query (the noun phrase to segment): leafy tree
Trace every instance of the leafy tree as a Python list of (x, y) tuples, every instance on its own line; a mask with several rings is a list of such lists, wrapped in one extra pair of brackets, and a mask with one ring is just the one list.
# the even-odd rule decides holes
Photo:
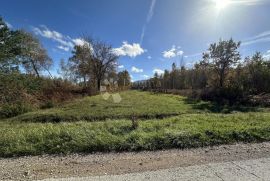
[(39, 40), (30, 33), (23, 31), (21, 31), (22, 37), (22, 42), (21, 49), (22, 51), (20, 56), (22, 64), (22, 65), (28, 73), (36, 75), (38, 77), (40, 76), (40, 72), (42, 71), (46, 71), (51, 75), (49, 71), (49, 69), (52, 64), (52, 60), (48, 55), (46, 50), (44, 49)]
[(125, 71), (122, 71), (117, 74), (118, 80), (118, 86), (120, 87), (125, 87), (123, 88), (128, 87), (129, 87), (131, 83), (131, 79), (128, 71), (127, 70), (123, 70)]
[(88, 86), (87, 85), (87, 81), (89, 81), (91, 74), (92, 62), (91, 55), (91, 51), (90, 46), (86, 43), (82, 44), (84, 45), (79, 46), (75, 46), (73, 51), (72, 52), (73, 55), (69, 59), (68, 65), (67, 65), (70, 72), (72, 72), (74, 76), (74, 79), (78, 79), (82, 78), (84, 87)]
[(238, 49), (240, 46), (240, 42), (235, 42), (231, 39), (227, 41), (225, 40), (221, 40), (217, 43), (210, 44), (209, 53), (205, 53), (203, 58), (205, 62), (209, 62), (209, 65), (213, 68), (214, 72), (216, 75), (216, 79), (218, 83), (218, 87), (222, 88), (224, 87), (224, 83), (226, 80), (226, 78), (230, 68), (238, 62), (241, 58)]
[(9, 72), (14, 71), (18, 71), (19, 69), (19, 61), (17, 58), (17, 56), (21, 54), (21, 35), (20, 31), (14, 31), (9, 29), (7, 25), (1, 17), (0, 18), (0, 72), (8, 73)]
[(171, 89), (175, 89), (176, 85), (175, 87), (176, 78), (177, 70), (176, 65), (174, 62), (172, 65), (172, 70), (170, 74), (170, 87)]
[(261, 53), (257, 52), (251, 57), (247, 57), (245, 60), (245, 64), (246, 64), (244, 71), (245, 77), (242, 77), (246, 80), (244, 85), (247, 90), (249, 90), (250, 93), (265, 92), (270, 92), (270, 65), (269, 61), (265, 61)]

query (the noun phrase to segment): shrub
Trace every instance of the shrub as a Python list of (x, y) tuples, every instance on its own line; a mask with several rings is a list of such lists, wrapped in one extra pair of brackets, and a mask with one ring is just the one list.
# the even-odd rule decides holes
[(18, 103), (16, 104), (6, 104), (1, 107), (0, 112), (0, 118), (8, 118), (16, 116), (30, 111), (33, 110), (33, 106), (32, 108), (29, 104)]
[(54, 106), (54, 105), (53, 101), (49, 100), (47, 101), (40, 106), (41, 109), (46, 109), (55, 107)]

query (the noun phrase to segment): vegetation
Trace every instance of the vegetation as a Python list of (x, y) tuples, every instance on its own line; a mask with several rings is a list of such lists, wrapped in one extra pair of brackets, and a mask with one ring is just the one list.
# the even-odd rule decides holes
[[(195, 64), (193, 68), (187, 69), (183, 66), (179, 68), (173, 63), (171, 71), (165, 70), (164, 74), (160, 75), (156, 73), (153, 78), (145, 81), (139, 81), (133, 84), (134, 89), (155, 90), (165, 92), (170, 92), (167, 90), (190, 90), (188, 96), (228, 104), (252, 104), (251, 100), (254, 95), (270, 94), (270, 61), (264, 59), (261, 53), (256, 53), (251, 57), (246, 57), (244, 61), (240, 61), (241, 57), (239, 52), (240, 42), (235, 42), (231, 39), (229, 40), (221, 40), (217, 43), (211, 44), (208, 52), (203, 54), (203, 58), (199, 63)], [(265, 105), (270, 105), (269, 96), (266, 96), (269, 102), (260, 102), (256, 104), (261, 105), (265, 103)]]
[(0, 121), (0, 156), (31, 155), (58, 153), (108, 151), (127, 151), (152, 150), (170, 148), (187, 148), (212, 145), (233, 143), (238, 141), (249, 142), (267, 141), (270, 140), (270, 114), (268, 110), (264, 108), (236, 107), (218, 107), (209, 102), (191, 100), (180, 96), (167, 94), (133, 91), (121, 92), (122, 100), (121, 104), (117, 104), (110, 100), (103, 100), (102, 95), (83, 98), (59, 107), (26, 113), (16, 117)]
[[(101, 41), (87, 37), (81, 38), (81, 45), (76, 45), (68, 61), (61, 60), (61, 78), (54, 78), (50, 73), (50, 68), (53, 62), (37, 38), (29, 32), (9, 29), (1, 17), (0, 20), (0, 157), (23, 155), (35, 155), (47, 153), (93, 152), (98, 151), (152, 150), (170, 148), (186, 148), (238, 142), (270, 141), (270, 116), (269, 109), (248, 104), (252, 101), (260, 106), (270, 105), (270, 63), (258, 53), (251, 57), (246, 57), (244, 62), (240, 61), (241, 57), (238, 51), (240, 42), (222, 40), (209, 46), (209, 52), (203, 54), (203, 60), (198, 63), (192, 69), (187, 69), (183, 66), (178, 69), (174, 63), (171, 71), (165, 70), (163, 75), (154, 74), (154, 78), (141, 82), (132, 83), (128, 71), (116, 72), (118, 58), (110, 45)], [(191, 93), (189, 98), (176, 95), (128, 90), (131, 86), (135, 89), (153, 90), (163, 92), (185, 91)], [(113, 102), (115, 95), (122, 100), (120, 104)]]
[(157, 119), (142, 121), (140, 120), (137, 128), (133, 129), (131, 121), (125, 120), (110, 120), (103, 122), (96, 122), (92, 123), (88, 122), (59, 123), (55, 124), (51, 123), (36, 123), (14, 122), (0, 122), (0, 156), (32, 155), (60, 153), (81, 152), (89, 153), (99, 151), (128, 151), (151, 150), (171, 148), (187, 148), (238, 142), (257, 142), (270, 140), (270, 113), (253, 113), (215, 114), (189, 114), (158, 120)]
[[(191, 104), (186, 104), (186, 98), (178, 96), (173, 95), (161, 94), (154, 94), (149, 92), (129, 91), (125, 91), (120, 93), (122, 100), (119, 104), (114, 103), (112, 99), (105, 100), (102, 95), (94, 96), (76, 100), (59, 107), (55, 108), (35, 111), (24, 114), (13, 118), (12, 120), (22, 121), (29, 122), (55, 122), (87, 120), (88, 121), (98, 121), (107, 119), (120, 118), (131, 118), (133, 117), (146, 119), (149, 118), (159, 118), (186, 113), (193, 113), (200, 112), (200, 109), (193, 109)], [(198, 105), (202, 104), (204, 102), (199, 102), (195, 104)]]
[(50, 58), (37, 37), (30, 33), (22, 30), (10, 30), (2, 18), (0, 19), (0, 96), (0, 118), (4, 118), (16, 116), (23, 113), (41, 108), (48, 108), (79, 96), (90, 95), (96, 95), (102, 86), (109, 89), (112, 85), (105, 84), (103, 81), (113, 78), (113, 86), (119, 82), (119, 89), (123, 90), (129, 88), (130, 84), (130, 77), (128, 72), (126, 71), (116, 73), (115, 69), (118, 57), (113, 53), (111, 45), (105, 43), (91, 38), (82, 38), (83, 45), (74, 46), (73, 54), (66, 64), (62, 61), (61, 64), (63, 78), (53, 78), (50, 72), (50, 68), (54, 61)]

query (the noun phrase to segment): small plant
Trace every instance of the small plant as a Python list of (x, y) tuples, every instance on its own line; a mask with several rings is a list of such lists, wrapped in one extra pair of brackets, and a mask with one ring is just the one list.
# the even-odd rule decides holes
[(139, 124), (137, 119), (135, 115), (132, 115), (131, 119), (132, 123), (132, 129), (134, 130), (138, 128)]

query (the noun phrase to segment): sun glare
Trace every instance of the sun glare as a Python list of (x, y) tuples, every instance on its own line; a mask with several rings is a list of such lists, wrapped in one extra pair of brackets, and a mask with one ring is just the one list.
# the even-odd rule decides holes
[(225, 8), (230, 4), (231, 0), (214, 0), (215, 2), (216, 8), (219, 10), (221, 10)]

